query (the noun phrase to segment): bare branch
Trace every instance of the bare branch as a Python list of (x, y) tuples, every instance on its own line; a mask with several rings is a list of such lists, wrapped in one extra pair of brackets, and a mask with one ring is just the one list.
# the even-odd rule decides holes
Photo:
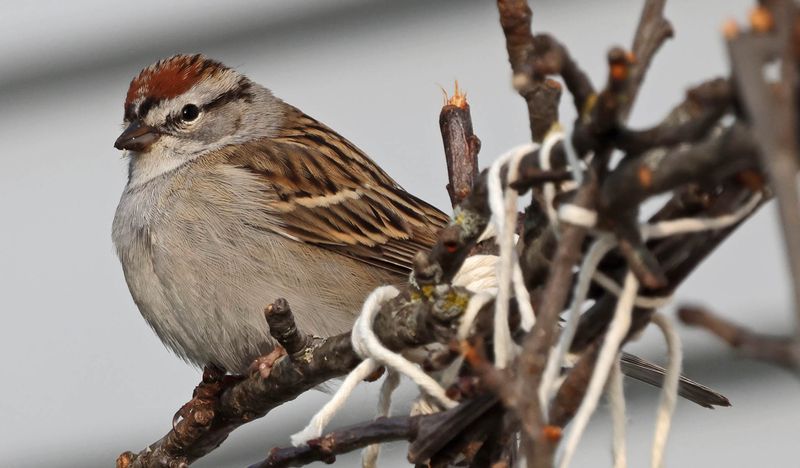
[(280, 298), (266, 308), (265, 313), (265, 317), (271, 334), (293, 359), (299, 353), (303, 351), (309, 347), (313, 338), (299, 330), (294, 320), (293, 314), (288, 303), (285, 299)]
[[(118, 462), (122, 468), (161, 467), (187, 465), (213, 450), (223, 442), (232, 431), (243, 424), (263, 416), (276, 407), (295, 398), (300, 394), (332, 378), (343, 375), (353, 369), (361, 360), (352, 349), (349, 332), (329, 338), (315, 338), (289, 356), (284, 356), (282, 349), (271, 356), (267, 372), (255, 372), (244, 379), (222, 379), (218, 377), (203, 382), (197, 389), (202, 389), (188, 405), (187, 414), (194, 416), (184, 418), (164, 437), (137, 454), (127, 452), (120, 456)], [(384, 305), (375, 320), (374, 329), (382, 343), (391, 349), (398, 350), (435, 342), (447, 342), (452, 336), (454, 322), (459, 315), (453, 304), (466, 303), (456, 298), (460, 291), (448, 289), (431, 292), (428, 297), (412, 296), (406, 292)], [(280, 300), (271, 309), (278, 312), (279, 322), (273, 314), (273, 326), (281, 323), (291, 328), (294, 324), (290, 309)], [(275, 326), (270, 331), (276, 336), (291, 337), (291, 331)], [(285, 343), (294, 342), (295, 338), (291, 338)]]
[(458, 83), (456, 83), (455, 93), (447, 102), (440, 112), (439, 123), (443, 141), (449, 182), (447, 188), (452, 205), (456, 206), (469, 194), (478, 175), (478, 153), (480, 149), (480, 140), (473, 132), (469, 105), (465, 95), (458, 87)]
[(729, 321), (701, 306), (687, 306), (680, 307), (678, 314), (681, 321), (688, 325), (703, 328), (720, 338), (744, 356), (773, 363), (792, 371), (800, 377), (800, 341), (795, 337), (786, 337), (765, 335), (756, 333)]
[[(754, 32), (733, 35), (728, 42), (731, 63), (736, 77), (736, 85), (752, 126), (755, 139), (760, 147), (761, 161), (765, 168), (776, 196), (792, 280), (797, 332), (800, 337), (800, 198), (797, 185), (797, 174), (799, 170), (797, 142), (798, 119), (796, 99), (797, 77), (797, 62), (796, 55), (800, 49), (800, 39), (797, 35), (798, 12), (794, 2), (786, 0), (769, 2), (770, 11), (762, 11), (776, 26), (774, 31), (762, 31), (754, 24)], [(768, 83), (764, 77), (764, 65), (773, 60), (781, 60), (782, 79), (775, 83)]]
[(557, 82), (547, 79), (542, 75), (536, 72), (532, 60), (538, 53), (535, 47), (534, 40), (531, 30), (531, 21), (532, 13), (526, 0), (498, 0), (497, 2), (501, 25), (506, 39), (506, 45), (513, 75), (512, 82), (515, 88), (525, 100), (528, 107), (530, 128), (533, 141), (541, 142), (547, 132), (554, 122), (558, 121), (558, 105), (561, 94), (561, 87)]
[(276, 468), (304, 466), (316, 461), (321, 461), (329, 464), (335, 462), (336, 455), (349, 452), (372, 444), (400, 440), (408, 440), (414, 438), (421, 419), (431, 419), (431, 416), (400, 416), (389, 418), (380, 418), (374, 421), (358, 424), (331, 432), (298, 447), (278, 448), (271, 450), (267, 459), (250, 466), (250, 468)]
[(664, 11), (666, 0), (648, 0), (645, 4), (634, 37), (632, 49), (636, 62), (631, 73), (631, 78), (627, 85), (627, 94), (629, 98), (624, 105), (621, 116), (626, 119), (634, 103), (647, 71), (654, 57), (665, 41), (673, 36), (673, 30), (669, 21), (664, 18)]

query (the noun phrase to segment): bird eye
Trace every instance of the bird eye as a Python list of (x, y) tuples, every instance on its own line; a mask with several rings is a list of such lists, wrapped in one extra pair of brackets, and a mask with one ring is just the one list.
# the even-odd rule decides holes
[(196, 105), (192, 104), (188, 104), (182, 108), (181, 113), (181, 117), (183, 121), (188, 122), (194, 121), (199, 116), (200, 110)]

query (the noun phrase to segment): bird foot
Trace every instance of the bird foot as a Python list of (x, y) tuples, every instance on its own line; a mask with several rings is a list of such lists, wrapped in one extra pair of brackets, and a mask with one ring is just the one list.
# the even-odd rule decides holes
[(204, 366), (202, 379), (201, 383), (194, 389), (192, 399), (186, 403), (174, 414), (172, 422), (173, 431), (182, 419), (191, 419), (201, 423), (210, 417), (206, 417), (214, 413), (209, 411), (214, 408), (219, 397), (225, 389), (242, 380), (244, 378), (239, 376), (227, 375), (225, 369), (211, 364)]

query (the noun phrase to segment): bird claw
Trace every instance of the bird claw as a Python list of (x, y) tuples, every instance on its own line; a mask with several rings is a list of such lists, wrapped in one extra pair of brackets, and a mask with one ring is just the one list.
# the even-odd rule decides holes
[(196, 409), (201, 409), (208, 406), (214, 402), (225, 389), (244, 379), (244, 377), (232, 375), (227, 375), (226, 370), (213, 364), (204, 366), (202, 380), (200, 384), (194, 389), (192, 399), (187, 402), (173, 415), (172, 422), (172, 427), (175, 431), (179, 422), (191, 416)]

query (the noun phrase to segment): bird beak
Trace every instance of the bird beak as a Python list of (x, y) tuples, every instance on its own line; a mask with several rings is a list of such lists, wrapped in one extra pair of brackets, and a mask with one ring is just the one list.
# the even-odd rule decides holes
[(115, 141), (114, 147), (121, 150), (127, 150), (139, 152), (146, 151), (151, 145), (157, 141), (160, 135), (157, 129), (143, 124), (138, 120), (134, 120)]

